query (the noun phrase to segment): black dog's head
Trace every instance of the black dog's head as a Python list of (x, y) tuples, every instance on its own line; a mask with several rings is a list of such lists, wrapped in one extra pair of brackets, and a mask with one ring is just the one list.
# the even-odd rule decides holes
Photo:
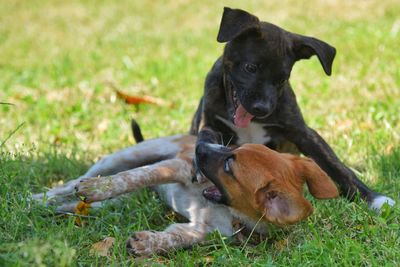
[(243, 10), (226, 8), (225, 6), (217, 39), (220, 42), (227, 42), (223, 57), (223, 66), (226, 95), (229, 111), (236, 126), (241, 127), (246, 127), (254, 117), (261, 118), (267, 117), (275, 110), (279, 96), (287, 85), (293, 65), (296, 61), (310, 58), (313, 54), (317, 56), (326, 74), (331, 75), (332, 64), (336, 53), (335, 48), (324, 42), (314, 38), (291, 33), (269, 23), (259, 21), (257, 17)]

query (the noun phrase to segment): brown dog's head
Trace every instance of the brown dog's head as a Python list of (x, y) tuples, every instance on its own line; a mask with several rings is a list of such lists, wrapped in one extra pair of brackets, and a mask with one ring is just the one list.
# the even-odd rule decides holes
[(311, 194), (318, 199), (334, 198), (338, 196), (338, 191), (335, 185), (330, 179), (325, 172), (321, 170), (315, 162), (310, 159), (287, 154), (281, 154), (262, 145), (252, 144), (247, 144), (235, 149), (231, 149), (218, 145), (200, 143), (196, 148), (196, 156), (197, 164), (202, 173), (213, 182), (215, 186), (205, 189), (203, 194), (206, 198), (215, 202), (225, 204), (256, 220), (262, 217), (267, 221), (279, 225), (293, 224), (309, 216), (313, 210), (312, 205), (303, 197), (303, 184), (306, 183)]
[(288, 81), (293, 66), (296, 61), (310, 58), (313, 54), (317, 56), (326, 74), (331, 75), (332, 65), (336, 52), (335, 48), (318, 39), (292, 33), (266, 22), (262, 22), (255, 16), (239, 9), (224, 8), (224, 12), (222, 18), (217, 40), (226, 44), (223, 56), (223, 66), (225, 90), (225, 94), (231, 119), (239, 127), (247, 127), (253, 118), (263, 119), (271, 115), (277, 106), (278, 99), (285, 89), (290, 87)]

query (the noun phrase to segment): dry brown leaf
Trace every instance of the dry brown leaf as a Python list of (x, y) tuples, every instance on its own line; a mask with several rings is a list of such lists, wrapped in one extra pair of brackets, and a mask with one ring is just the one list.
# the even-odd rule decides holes
[(172, 105), (168, 102), (162, 99), (153, 97), (151, 96), (135, 96), (126, 94), (118, 90), (116, 90), (116, 93), (118, 97), (122, 99), (128, 104), (138, 105), (139, 104), (153, 104), (161, 106), (169, 106)]
[(287, 246), (288, 242), (288, 240), (287, 239), (283, 239), (278, 241), (275, 243), (275, 245), (278, 250), (282, 250)]
[(343, 120), (337, 121), (335, 125), (337, 130), (340, 131), (344, 131), (352, 127), (353, 123), (353, 121), (349, 119), (347, 119)]
[(384, 154), (387, 155), (391, 153), (392, 153), (392, 152), (395, 147), (393, 144), (388, 144), (384, 149)]
[(370, 122), (361, 122), (359, 126), (361, 128), (359, 129), (366, 130), (370, 130), (374, 129), (375, 126)]
[(100, 241), (93, 244), (89, 253), (91, 254), (89, 255), (97, 255), (106, 257), (109, 256), (109, 251), (110, 249), (113, 245), (115, 241), (115, 238), (111, 237), (107, 237)]
[[(89, 210), (91, 206), (90, 204), (82, 201), (80, 201), (75, 208), (75, 214), (80, 215), (87, 215), (89, 214)], [(84, 224), (79, 216), (75, 218), (75, 223), (77, 226), (81, 226)]]
[(210, 256), (205, 256), (204, 259), (205, 263), (208, 264), (212, 264), (214, 261), (214, 257)]

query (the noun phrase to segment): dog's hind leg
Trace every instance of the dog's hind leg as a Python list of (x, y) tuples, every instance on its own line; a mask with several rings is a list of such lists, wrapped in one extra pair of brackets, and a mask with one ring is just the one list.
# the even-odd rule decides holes
[(233, 234), (232, 221), (232, 216), (227, 207), (210, 204), (212, 206), (208, 206), (201, 208), (195, 208), (191, 210), (194, 213), (188, 218), (193, 221), (189, 223), (176, 223), (169, 226), (163, 231), (141, 231), (133, 233), (127, 242), (127, 251), (135, 256), (148, 255), (155, 253), (164, 253), (174, 249), (186, 248), (203, 242), (208, 234), (216, 230), (218, 230), (223, 236), (230, 236)]
[(183, 136), (178, 135), (166, 137), (148, 140), (141, 142), (136, 145), (119, 151), (104, 157), (91, 167), (81, 178), (112, 175), (123, 171), (146, 165), (163, 160), (175, 157), (178, 152), (182, 149), (176, 141)]
[(213, 230), (208, 225), (197, 223), (178, 223), (170, 225), (165, 231), (154, 232), (156, 231), (143, 231), (135, 232), (128, 240), (126, 245), (129, 253), (135, 256), (146, 256), (155, 253), (165, 253), (173, 249), (189, 247), (204, 241), (206, 236)]

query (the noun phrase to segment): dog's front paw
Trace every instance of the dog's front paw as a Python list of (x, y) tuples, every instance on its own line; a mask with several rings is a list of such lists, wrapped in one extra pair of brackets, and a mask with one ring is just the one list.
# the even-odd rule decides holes
[(160, 235), (158, 232), (146, 231), (142, 231), (138, 232), (135, 232), (127, 241), (126, 247), (128, 252), (132, 255), (136, 257), (141, 256), (148, 256), (154, 253), (158, 253), (162, 251), (160, 239)]
[(396, 202), (392, 199), (388, 197), (383, 195), (380, 195), (376, 197), (369, 203), (369, 208), (379, 213), (381, 210), (383, 205), (386, 204), (390, 206), (394, 206)]
[(83, 180), (78, 184), (75, 187), (76, 194), (81, 197), (87, 202), (92, 202), (104, 200), (110, 198), (112, 195), (112, 189), (111, 191), (112, 183), (112, 178), (108, 177), (95, 177), (93, 178), (88, 178)]

